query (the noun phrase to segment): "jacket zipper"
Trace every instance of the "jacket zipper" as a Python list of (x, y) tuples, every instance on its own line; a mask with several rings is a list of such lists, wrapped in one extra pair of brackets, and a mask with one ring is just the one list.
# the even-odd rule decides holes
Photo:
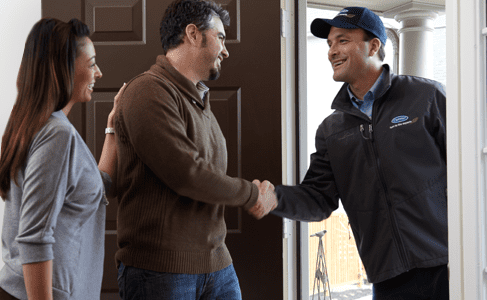
[(363, 124), (360, 124), (360, 131), (362, 136), (365, 140), (369, 140), (373, 141), (373, 133), (372, 124), (369, 124), (369, 133), (368, 137), (366, 136), (364, 126)]
[(389, 198), (388, 189), (385, 183), (384, 176), (381, 171), (380, 161), (374, 141), (373, 134), (373, 127), (371, 122), (368, 127), (369, 130), (368, 134), (368, 138), (365, 134), (365, 130), (363, 124), (360, 125), (360, 130), (363, 138), (369, 141), (372, 145), (373, 152), (376, 163), (376, 167), (378, 172), (380, 184), (382, 185), (388, 208), (389, 216), (393, 231), (396, 244), (398, 248), (399, 255), (403, 263), (407, 270), (411, 269), (410, 268), (408, 260), (407, 260), (403, 244), (399, 234), (399, 231), (396, 224), (395, 219), (393, 214), (392, 203)]

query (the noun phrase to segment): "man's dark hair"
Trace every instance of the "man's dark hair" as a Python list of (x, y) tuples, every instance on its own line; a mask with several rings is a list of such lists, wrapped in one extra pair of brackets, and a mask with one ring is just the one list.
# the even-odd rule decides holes
[[(364, 41), (369, 41), (375, 38), (377, 38), (375, 35), (368, 31), (367, 30), (363, 30), (365, 33), (364, 37)], [(379, 51), (379, 58), (383, 63), (385, 56), (385, 51), (384, 46), (381, 41), (381, 45)]]
[(182, 43), (185, 31), (187, 25), (194, 24), (202, 32), (206, 31), (210, 26), (210, 22), (213, 16), (219, 17), (225, 27), (230, 25), (230, 17), (228, 12), (220, 6), (211, 1), (199, 0), (178, 0), (171, 3), (166, 10), (161, 22), (160, 31), (162, 47), (165, 55), (168, 50), (175, 48)]

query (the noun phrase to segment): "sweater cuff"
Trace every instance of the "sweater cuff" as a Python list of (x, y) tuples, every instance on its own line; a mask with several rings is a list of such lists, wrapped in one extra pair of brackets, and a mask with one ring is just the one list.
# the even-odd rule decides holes
[(243, 206), (245, 210), (248, 210), (253, 207), (256, 203), (259, 195), (259, 191), (256, 185), (252, 183), (250, 183), (251, 187), (251, 193), (249, 199), (245, 205)]
[(52, 244), (41, 244), (23, 243), (19, 243), (19, 250), (20, 260), (21, 264), (25, 264), (52, 260), (54, 259), (52, 247)]

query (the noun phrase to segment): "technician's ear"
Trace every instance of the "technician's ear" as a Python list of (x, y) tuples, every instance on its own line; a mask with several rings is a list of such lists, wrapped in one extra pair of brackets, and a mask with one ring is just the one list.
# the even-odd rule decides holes
[(373, 38), (373, 39), (369, 41), (369, 56), (374, 56), (380, 50), (381, 44), (380, 40), (377, 38)]

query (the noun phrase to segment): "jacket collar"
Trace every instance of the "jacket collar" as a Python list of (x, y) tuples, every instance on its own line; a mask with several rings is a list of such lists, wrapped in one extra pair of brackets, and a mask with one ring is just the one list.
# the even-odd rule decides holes
[(159, 55), (156, 60), (156, 64), (152, 65), (150, 69), (151, 71), (163, 76), (167, 78), (180, 89), (181, 92), (185, 94), (190, 98), (195, 101), (203, 108), (205, 107), (204, 103), (200, 96), (199, 92), (193, 82), (188, 79), (173, 67), (168, 60), (165, 55)]
[[(350, 97), (348, 92), (348, 88), (349, 84), (348, 83), (344, 83), (341, 88), (334, 100), (333, 100), (331, 108), (342, 111), (352, 114), (361, 116), (362, 114), (359, 109), (354, 106), (350, 100)], [(390, 70), (389, 64), (384, 64), (383, 67), (385, 72), (383, 80), (383, 84), (378, 86), (374, 93), (376, 99), (377, 99), (383, 96), (391, 86), (391, 81), (394, 74)]]

